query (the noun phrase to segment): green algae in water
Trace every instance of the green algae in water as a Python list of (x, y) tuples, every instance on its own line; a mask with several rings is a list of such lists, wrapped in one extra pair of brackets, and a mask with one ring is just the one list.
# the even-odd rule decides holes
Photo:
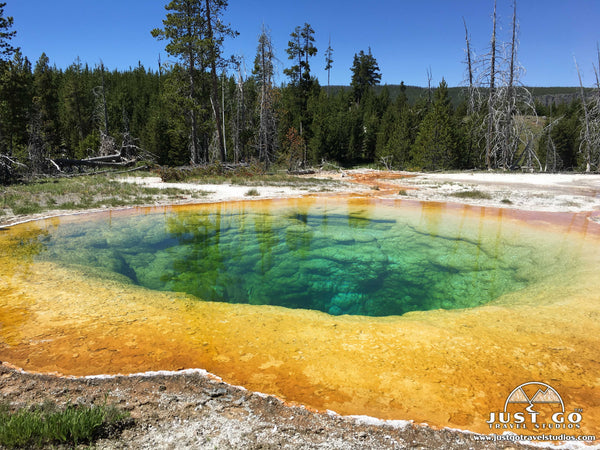
[[(184, 292), (203, 300), (319, 310), (334, 315), (346, 314), (376, 316), (400, 315), (409, 311), (466, 308), (484, 304), (506, 293), (521, 289), (552, 272), (546, 262), (544, 273), (531, 269), (541, 267), (539, 242), (531, 242), (531, 236), (522, 236), (512, 228), (481, 220), (467, 219), (459, 215), (410, 209), (348, 203), (340, 206), (317, 202), (311, 205), (279, 206), (256, 208), (244, 203), (113, 218), (109, 221), (90, 220), (84, 223), (67, 223), (45, 230), (39, 239), (44, 248), (36, 257), (41, 260), (58, 261), (62, 264), (118, 274), (129, 281), (154, 290)], [(548, 262), (548, 251), (561, 252), (555, 245), (548, 245), (543, 258)]]

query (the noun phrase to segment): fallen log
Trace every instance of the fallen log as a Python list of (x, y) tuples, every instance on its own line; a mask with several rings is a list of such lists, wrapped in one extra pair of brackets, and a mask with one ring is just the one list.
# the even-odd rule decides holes
[(121, 153), (116, 154), (104, 156), (92, 157), (83, 159), (82, 161), (90, 161), (95, 162), (93, 161), (104, 162), (117, 162), (123, 159)]
[(71, 167), (75, 166), (96, 167), (127, 167), (135, 164), (136, 160), (124, 160), (117, 162), (99, 160), (81, 159), (83, 160), (76, 159), (60, 158), (55, 159), (50, 161), (60, 167)]
[(315, 170), (311, 169), (305, 169), (303, 170), (287, 170), (288, 174), (293, 175), (305, 175), (314, 174), (316, 173)]

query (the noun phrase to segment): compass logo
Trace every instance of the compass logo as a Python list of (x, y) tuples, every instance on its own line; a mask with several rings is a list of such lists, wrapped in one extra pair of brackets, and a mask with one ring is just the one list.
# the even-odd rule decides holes
[(552, 429), (579, 429), (582, 418), (581, 409), (576, 409), (571, 412), (566, 411), (562, 397), (552, 386), (541, 382), (527, 382), (516, 387), (506, 398), (503, 411), (491, 412), (487, 422), (491, 430), (512, 429), (547, 430)]

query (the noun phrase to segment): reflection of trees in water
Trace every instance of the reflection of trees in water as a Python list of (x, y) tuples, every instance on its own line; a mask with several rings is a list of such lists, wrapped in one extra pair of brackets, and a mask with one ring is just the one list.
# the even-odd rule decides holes
[(298, 222), (287, 217), (245, 210), (243, 205), (236, 210), (227, 208), (224, 212), (220, 205), (213, 210), (190, 213), (184, 212), (167, 217), (166, 230), (170, 238), (175, 238), (178, 243), (177, 248), (168, 249), (172, 262), (173, 271), (161, 278), (170, 290), (189, 292), (204, 300), (265, 304), (280, 304), (277, 296), (273, 295), (274, 269), (281, 266), (284, 258), (288, 264), (295, 264), (295, 255), (289, 256), (289, 250), (307, 252), (310, 248), (310, 229), (290, 231)]
[(222, 231), (221, 205), (215, 205), (214, 210), (209, 211), (185, 212), (174, 214), (167, 217), (166, 226), (166, 231), (169, 237), (177, 239), (178, 245), (174, 248), (166, 250), (172, 260), (173, 270), (161, 276), (161, 281), (172, 290), (192, 293), (208, 300), (219, 300), (218, 295), (223, 286), (218, 274), (226, 272), (226, 262), (220, 248)]
[[(317, 309), (334, 314), (354, 314), (377, 315), (402, 314), (408, 311), (473, 306), (468, 302), (485, 303), (511, 287), (514, 280), (507, 280), (507, 274), (497, 275), (501, 236), (501, 217), (497, 229), (490, 230), (483, 211), (479, 220), (467, 219), (467, 212), (425, 208), (416, 221), (399, 223), (393, 218), (370, 217), (375, 213), (365, 207), (347, 213), (306, 207), (282, 214), (263, 214), (244, 209), (223, 211), (220, 206), (215, 209), (194, 214), (182, 213), (167, 219), (167, 230), (171, 237), (176, 237), (180, 248), (172, 251), (174, 272), (163, 278), (169, 289), (188, 292), (206, 300), (259, 304), (272, 304), (295, 308)], [(476, 296), (483, 284), (486, 290)]]
[[(302, 207), (290, 214), (288, 210), (272, 214), (244, 210), (243, 205), (236, 210), (224, 210), (219, 206), (213, 210), (176, 214), (167, 218), (166, 229), (169, 238), (175, 238), (178, 244), (177, 248), (166, 249), (172, 258), (172, 270), (162, 275), (161, 279), (168, 289), (191, 293), (205, 300), (211, 300), (260, 304), (274, 304), (296, 308), (307, 308), (328, 309), (327, 303), (336, 295), (336, 287), (347, 282), (338, 278), (344, 266), (335, 260), (333, 244), (339, 242), (330, 237), (338, 232), (346, 233), (350, 224), (353, 228), (367, 229), (369, 221), (364, 217), (335, 214), (330, 216), (326, 211), (314, 211), (308, 206)], [(315, 248), (327, 248), (330, 256), (327, 263), (319, 266), (310, 265), (311, 251)]]

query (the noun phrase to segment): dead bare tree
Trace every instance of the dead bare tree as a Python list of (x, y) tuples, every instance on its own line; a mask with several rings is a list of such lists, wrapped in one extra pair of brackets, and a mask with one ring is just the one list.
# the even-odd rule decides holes
[(481, 80), (478, 79), (477, 71), (479, 62), (477, 57), (474, 53), (472, 48), (471, 39), (465, 18), (463, 16), (463, 22), (465, 30), (466, 56), (465, 62), (467, 67), (466, 80), (468, 84), (467, 93), (467, 111), (466, 124), (468, 128), (467, 143), (468, 160), (475, 159), (477, 150), (486, 139), (487, 133), (487, 123), (484, 117), (488, 117), (484, 114), (484, 100), (482, 97)]
[(580, 83), (580, 93), (584, 110), (584, 126), (581, 133), (581, 143), (586, 163), (586, 172), (595, 170), (600, 172), (600, 72), (600, 44), (597, 43), (597, 49), (598, 67), (593, 65), (596, 80), (594, 93), (586, 97), (579, 69), (576, 65)]
[(542, 131), (542, 135), (546, 137), (546, 155), (544, 168), (544, 172), (547, 172), (549, 170), (552, 172), (556, 172), (563, 167), (563, 162), (557, 152), (556, 146), (552, 137), (552, 131), (555, 126), (564, 118), (562, 116), (546, 125)]
[(4, 154), (0, 154), (0, 184), (5, 185), (11, 184), (18, 178), (18, 174), (19, 170), (23, 170), (27, 168), (26, 166), (18, 161), (14, 158), (8, 155)]
[(492, 161), (494, 134), (494, 102), (495, 88), (496, 66), (496, 44), (497, 4), (496, 0), (494, 1), (493, 20), (493, 27), (492, 36), (490, 44), (491, 48), (489, 80), (489, 84), (487, 129), (486, 150), (486, 165), (489, 171), (492, 167)]
[[(528, 126), (526, 118), (530, 117), (537, 122), (534, 100), (530, 92), (518, 82), (523, 71), (517, 60), (517, 48), (518, 44), (517, 35), (517, 2), (513, 0), (512, 32), (511, 40), (507, 48), (508, 54), (505, 58), (508, 68), (499, 74), (505, 78), (502, 82), (502, 87), (499, 91), (498, 105), (501, 116), (501, 120), (497, 128), (499, 136), (502, 140), (497, 159), (497, 166), (507, 170), (514, 166), (518, 157), (521, 164), (530, 170), (536, 165), (538, 169), (543, 170), (533, 144), (535, 136), (530, 126)], [(524, 146), (523, 150), (519, 155), (519, 149)]]
[(99, 67), (101, 74), (101, 84), (93, 88), (93, 93), (95, 97), (95, 106), (94, 117), (99, 126), (100, 140), (100, 146), (98, 150), (98, 156), (108, 156), (117, 152), (117, 148), (115, 139), (109, 135), (108, 127), (109, 121), (108, 110), (106, 96), (106, 87), (104, 73), (105, 69), (102, 60)]
[(108, 125), (109, 121), (108, 116), (108, 110), (106, 98), (106, 86), (104, 72), (105, 74), (105, 68), (102, 60), (100, 64), (101, 72), (101, 83), (102, 107), (104, 131), (108, 136)]
[(232, 127), (233, 135), (233, 141), (234, 163), (238, 165), (242, 152), (242, 144), (241, 139), (242, 129), (244, 128), (246, 116), (244, 82), (244, 77), (242, 71), (242, 65), (239, 63), (236, 82), (235, 103), (236, 113), (234, 117), (234, 126)]
[(532, 168), (542, 169), (533, 144), (534, 135), (524, 116), (530, 116), (536, 119), (533, 96), (520, 82), (520, 76), (523, 71), (517, 60), (518, 37), (517, 6), (516, 0), (513, 1), (512, 32), (510, 42), (506, 43), (499, 42), (497, 34), (497, 1), (495, 0), (492, 18), (492, 34), (489, 51), (486, 55), (476, 60), (472, 56), (470, 39), (465, 22), (469, 87), (470, 116), (474, 118), (473, 130), (476, 134), (479, 127), (484, 128), (485, 154), (485, 166), (490, 170), (495, 168), (510, 169), (520, 163)]
[(428, 90), (428, 104), (431, 104), (432, 100), (432, 89), (431, 85), (432, 79), (432, 74), (431, 67), (430, 65), (427, 69)]
[(33, 173), (43, 173), (46, 171), (48, 151), (43, 131), (41, 113), (37, 104), (34, 104), (33, 110), (31, 114), (31, 118), (29, 124), (28, 156), (30, 168)]
[(585, 171), (588, 173), (591, 171), (593, 143), (592, 128), (592, 112), (586, 96), (579, 67), (575, 58), (575, 64), (578, 75), (580, 86), (580, 98), (582, 103), (583, 113), (583, 126), (581, 132), (581, 141), (579, 150), (583, 155), (585, 167)]
[(474, 81), (474, 71), (470, 38), (465, 18), (463, 16), (463, 22), (465, 30), (466, 52), (467, 62), (468, 94), (468, 113), (471, 114), (475, 111), (476, 97), (475, 93), (476, 87)]
[[(508, 82), (506, 88), (506, 104), (504, 110), (505, 116), (500, 129), (503, 135), (504, 141), (501, 151), (499, 164), (504, 168), (511, 167), (516, 150), (515, 145), (519, 140), (519, 135), (514, 132), (518, 132), (515, 126), (514, 118), (514, 114), (517, 106), (516, 103), (517, 98), (515, 94), (515, 66), (516, 44), (516, 29), (517, 25), (516, 12), (516, 0), (513, 3), (512, 35), (510, 47), (510, 60), (508, 74)], [(525, 148), (531, 148), (528, 144)]]

